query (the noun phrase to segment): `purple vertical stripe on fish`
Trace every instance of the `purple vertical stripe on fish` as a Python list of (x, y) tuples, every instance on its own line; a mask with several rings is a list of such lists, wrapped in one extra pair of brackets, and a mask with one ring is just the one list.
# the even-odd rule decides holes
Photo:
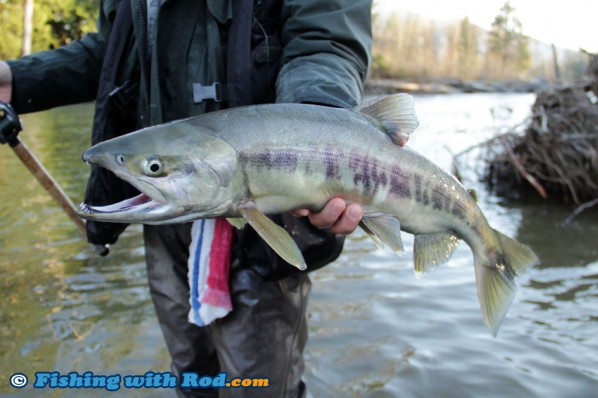
[(443, 191), (443, 187), (438, 185), (432, 189), (432, 202), (433, 208), (439, 210), (443, 210), (444, 206), (444, 199), (445, 195)]
[(420, 175), (415, 173), (414, 180), (415, 198), (416, 202), (420, 203), (423, 202), (422, 187), (422, 180)]
[(349, 168), (354, 174), (353, 180), (355, 185), (361, 185), (365, 193), (372, 194), (378, 191), (382, 187), (386, 187), (389, 181), (389, 179), (384, 167), (380, 166), (377, 158), (366, 155), (359, 154), (358, 152), (352, 152), (349, 157), (348, 164)]
[(390, 193), (391, 193), (400, 198), (411, 198), (411, 194), (410, 181), (409, 177), (403, 172), (402, 168), (398, 165), (394, 165), (391, 170), (390, 177)]
[(323, 153), (324, 163), (326, 167), (326, 178), (331, 179), (336, 179), (341, 177), (340, 172), (339, 160), (342, 156), (342, 153), (338, 152), (338, 150), (335, 152), (333, 148), (329, 147), (326, 147)]
[(462, 220), (464, 220), (466, 217), (467, 206), (463, 198), (456, 198), (453, 203), (453, 206), (451, 210), (451, 214), (458, 218)]

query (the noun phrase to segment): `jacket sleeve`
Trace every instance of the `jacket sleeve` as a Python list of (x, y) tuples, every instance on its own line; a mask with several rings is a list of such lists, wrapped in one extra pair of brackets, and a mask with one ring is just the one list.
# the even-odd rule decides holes
[(364, 82), (366, 78), (371, 60), (371, 0), (286, 0), (282, 9), (284, 22), (281, 37), (283, 46), (282, 65), (277, 81), (277, 102), (308, 102), (340, 107), (353, 107), (361, 101)]
[(59, 48), (35, 53), (16, 60), (8, 61), (13, 77), (12, 98), (11, 102), (17, 113), (25, 113), (43, 110), (58, 106), (66, 105), (88, 101), (95, 99), (105, 46), (104, 39), (107, 35), (114, 15), (116, 0), (102, 0), (97, 24), (98, 32), (88, 34), (81, 39)]

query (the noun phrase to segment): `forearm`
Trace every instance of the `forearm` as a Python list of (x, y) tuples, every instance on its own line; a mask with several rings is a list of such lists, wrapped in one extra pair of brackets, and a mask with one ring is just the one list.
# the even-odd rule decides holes
[(283, 67), (277, 81), (277, 102), (285, 103), (292, 102), (311, 103), (345, 108), (356, 106), (361, 100), (363, 88), (363, 80), (351, 65), (344, 59), (332, 54), (320, 54), (295, 59)]
[(355, 106), (361, 99), (364, 84), (371, 60), (371, 0), (330, 0), (326, 2), (311, 0), (298, 1), (294, 0), (286, 0), (283, 10), (284, 28), (282, 33), (283, 51), (283, 66), (277, 80), (277, 102), (312, 102), (341, 107)]

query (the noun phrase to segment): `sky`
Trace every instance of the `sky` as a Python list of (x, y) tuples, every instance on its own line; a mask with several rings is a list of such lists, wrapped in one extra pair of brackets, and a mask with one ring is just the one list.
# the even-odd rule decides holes
[[(575, 50), (581, 48), (598, 53), (598, 0), (510, 0), (511, 5), (515, 7), (515, 14), (522, 23), (523, 33), (546, 43), (553, 43), (558, 46)], [(495, 17), (506, 0), (378, 0), (374, 0), (375, 8), (381, 13), (387, 12), (391, 10), (401, 10), (414, 12), (437, 19), (460, 19), (466, 16), (474, 23), (483, 28), (489, 29)]]

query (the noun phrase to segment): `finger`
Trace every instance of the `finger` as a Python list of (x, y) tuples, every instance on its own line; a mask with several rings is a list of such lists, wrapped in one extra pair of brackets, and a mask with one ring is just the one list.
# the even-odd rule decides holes
[(345, 201), (339, 198), (334, 198), (329, 201), (321, 211), (316, 213), (312, 212), (308, 215), (310, 222), (315, 226), (319, 228), (328, 228), (333, 226), (337, 221), (345, 209), (346, 205)]
[(337, 221), (337, 222), (332, 225), (331, 229), (333, 233), (347, 235), (353, 232), (358, 226), (362, 218), (363, 214), (363, 210), (361, 206), (357, 204), (349, 204), (346, 208)]
[(295, 216), (296, 217), (305, 217), (309, 215), (310, 213), (309, 209), (296, 209), (291, 211), (291, 214)]

